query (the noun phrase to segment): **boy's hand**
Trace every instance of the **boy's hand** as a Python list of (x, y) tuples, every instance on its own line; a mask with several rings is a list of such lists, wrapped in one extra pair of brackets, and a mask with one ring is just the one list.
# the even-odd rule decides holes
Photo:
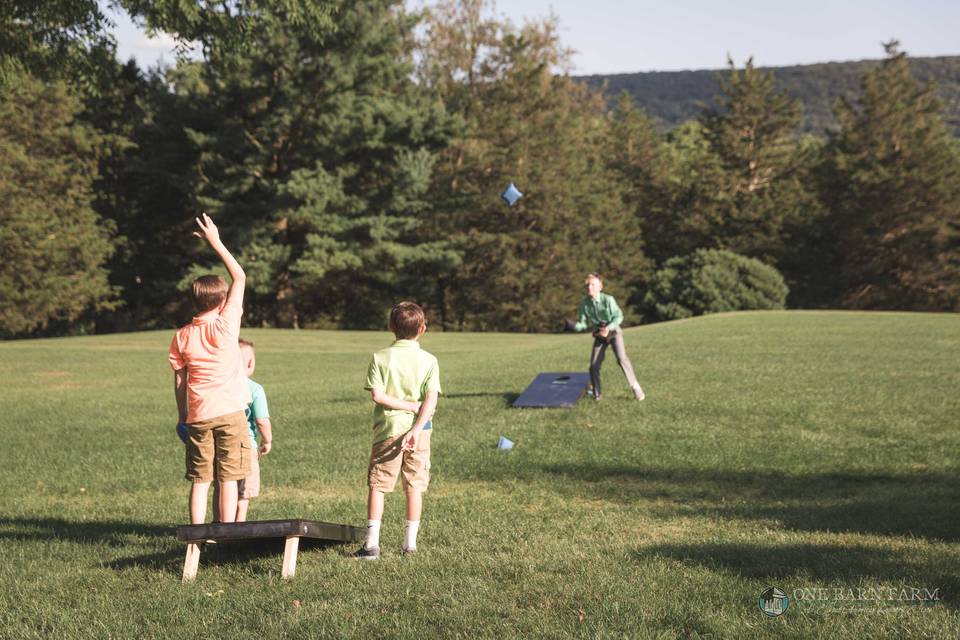
[(260, 449), (260, 456), (262, 457), (267, 455), (271, 451), (272, 447), (272, 441), (262, 441)]
[(419, 414), (422, 407), (422, 402), (414, 402), (415, 407), (414, 412), (415, 416)]
[(415, 451), (421, 431), (420, 429), (412, 429), (404, 438), (402, 449), (404, 451)]
[(219, 232), (217, 227), (212, 220), (206, 213), (202, 213), (201, 217), (195, 218), (196, 221), (202, 232), (193, 231), (193, 235), (197, 237), (206, 239), (212, 246), (220, 242)]

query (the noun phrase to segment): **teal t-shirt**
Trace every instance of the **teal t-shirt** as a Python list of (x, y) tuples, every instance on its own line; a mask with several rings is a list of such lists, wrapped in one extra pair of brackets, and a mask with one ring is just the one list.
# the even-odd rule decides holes
[(248, 379), (248, 383), (252, 401), (247, 407), (245, 412), (252, 441), (255, 445), (258, 430), (256, 420), (259, 419), (269, 418), (269, 414), (267, 402), (263, 387), (252, 379)]

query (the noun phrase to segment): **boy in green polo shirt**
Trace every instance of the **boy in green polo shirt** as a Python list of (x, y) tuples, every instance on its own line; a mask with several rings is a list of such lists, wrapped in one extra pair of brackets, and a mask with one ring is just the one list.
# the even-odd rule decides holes
[(586, 276), (585, 285), (587, 294), (580, 303), (578, 313), (578, 320), (572, 328), (578, 332), (593, 328), (594, 341), (590, 362), (590, 373), (594, 400), (601, 400), (601, 382), (600, 371), (607, 347), (612, 344), (616, 358), (637, 400), (642, 401), (645, 395), (635, 376), (631, 361), (626, 353), (621, 326), (624, 316), (613, 296), (602, 293), (603, 285), (601, 276), (596, 273), (591, 273)]
[(370, 391), (374, 404), (373, 444), (368, 469), (368, 533), (366, 543), (353, 556), (358, 559), (375, 560), (380, 556), (379, 537), (381, 520), (384, 509), (384, 494), (393, 491), (398, 475), (402, 481), (406, 496), (406, 530), (401, 550), (404, 555), (416, 553), (416, 541), (422, 509), (422, 495), (429, 485), (431, 420), (441, 391), (437, 358), (420, 348), (418, 340), (427, 329), (423, 310), (413, 302), (401, 302), (391, 310), (389, 325), (397, 340), (390, 346), (373, 354), (364, 388)]

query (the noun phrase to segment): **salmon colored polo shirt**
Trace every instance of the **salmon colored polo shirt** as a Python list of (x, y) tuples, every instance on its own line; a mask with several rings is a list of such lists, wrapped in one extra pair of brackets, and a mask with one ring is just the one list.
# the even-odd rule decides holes
[(174, 371), (187, 368), (187, 423), (196, 423), (239, 411), (245, 411), (251, 401), (251, 397), (238, 343), (242, 312), (242, 306), (229, 300), (223, 309), (214, 309), (193, 318), (191, 323), (178, 329), (170, 345), (169, 361)]

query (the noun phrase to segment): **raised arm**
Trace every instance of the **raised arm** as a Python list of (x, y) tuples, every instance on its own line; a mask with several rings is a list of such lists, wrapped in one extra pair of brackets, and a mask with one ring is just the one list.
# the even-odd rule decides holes
[(196, 221), (202, 232), (194, 232), (195, 236), (206, 239), (210, 246), (219, 256), (227, 270), (232, 280), (227, 298), (227, 304), (235, 304), (242, 307), (245, 284), (245, 273), (239, 263), (224, 245), (219, 236), (219, 230), (207, 214), (203, 213)]

